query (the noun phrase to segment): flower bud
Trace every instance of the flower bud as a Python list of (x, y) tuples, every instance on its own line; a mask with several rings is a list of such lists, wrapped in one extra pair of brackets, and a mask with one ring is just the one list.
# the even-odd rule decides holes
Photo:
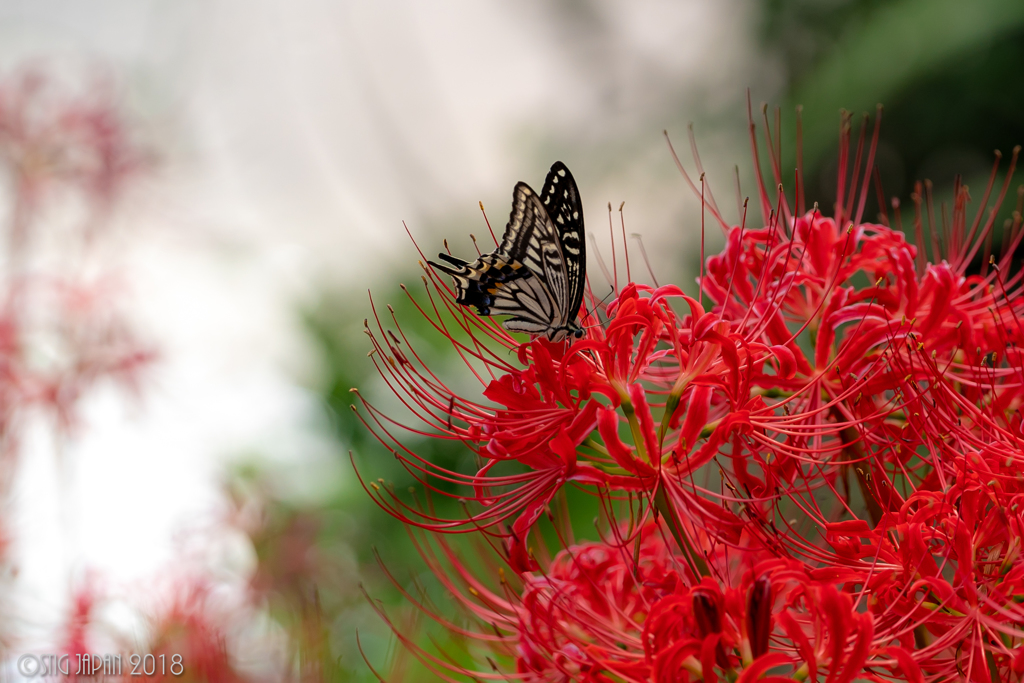
[(771, 581), (765, 576), (761, 576), (755, 580), (748, 597), (747, 616), (747, 629), (750, 642), (752, 656), (756, 658), (768, 652), (768, 641), (771, 630), (772, 610)]

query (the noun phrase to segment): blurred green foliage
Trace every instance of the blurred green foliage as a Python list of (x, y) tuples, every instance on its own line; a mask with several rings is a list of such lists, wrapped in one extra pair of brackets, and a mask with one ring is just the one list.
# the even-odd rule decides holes
[[(403, 418), (403, 408), (382, 380), (367, 353), (372, 346), (364, 331), (364, 316), (369, 304), (341, 294), (327, 295), (303, 312), (303, 322), (320, 354), (322, 365), (320, 389), (333, 417), (333, 428), (340, 445), (347, 449), (360, 476), (367, 481), (376, 481), (402, 494), (415, 489), (416, 493), (401, 496), (409, 504), (423, 503), (423, 485), (364, 426), (359, 416), (368, 417), (352, 387), (396, 421), (419, 428), (421, 424), (410, 414)], [(423, 589), (445, 618), (459, 620), (463, 616), (425, 568), (425, 564), (404, 526), (376, 505), (354, 476), (339, 484), (337, 495), (330, 507), (349, 523), (324, 528), (320, 544), (349, 544), (359, 562), (362, 580), (370, 597), (399, 619), (418, 622), (413, 632), (422, 646), (455, 659), (464, 658), (469, 669), (481, 664), (473, 664), (465, 644), (417, 613), (377, 563), (381, 563), (403, 589), (413, 593)], [(404, 290), (386, 285), (374, 291), (374, 303), (384, 329), (397, 332), (407, 353), (411, 351), (455, 392), (471, 399), (479, 398), (480, 384), (452, 349), (451, 341), (435, 329)], [(480, 466), (474, 453), (460, 442), (426, 437), (388, 426), (413, 453), (447, 470), (470, 474)], [(492, 576), (497, 589), (497, 567), (505, 564), (474, 535), (459, 535), (446, 539), (466, 564), (477, 569), (477, 576)], [(594, 538), (593, 520), (599, 515), (597, 500), (583, 492), (570, 488), (564, 492), (564, 503), (573, 509), (574, 532), (577, 538)], [(439, 518), (458, 518), (466, 514), (455, 488), (435, 479), (430, 484), (457, 497), (432, 494), (431, 501)], [(354, 652), (354, 632), (347, 617), (334, 637), (350, 655)], [(552, 525), (543, 521), (538, 532), (547, 548), (557, 550), (560, 544)], [(378, 645), (366, 654), (373, 663), (385, 661), (386, 648), (378, 628)], [(408, 680), (420, 680), (417, 663), (403, 661), (399, 666)], [(421, 286), (415, 299), (428, 311), (430, 302)], [(454, 318), (445, 313), (441, 316), (449, 330), (459, 330)], [(501, 467), (518, 470), (518, 463), (505, 463)], [(327, 507), (319, 511), (327, 518)], [(377, 324), (372, 316), (367, 323)]]
[[(353, 389), (406, 425), (416, 425), (414, 420), (402, 417), (402, 406), (396, 402), (367, 354), (372, 347), (365, 332), (364, 319), (375, 324), (367, 297), (326, 291), (319, 300), (302, 311), (302, 321), (321, 358), (321, 371), (317, 389), (321, 391), (339, 447), (338, 457), (353, 460), (345, 480), (338, 483), (334, 500), (317, 511), (321, 518), (336, 521), (322, 527), (318, 542), (322, 546), (348, 546), (358, 564), (359, 582), (366, 593), (350, 591), (353, 601), (341, 601), (333, 614), (332, 645), (343, 661), (336, 680), (375, 680), (362, 660), (363, 655), (384, 673), (389, 669), (408, 680), (421, 680), (428, 673), (406, 653), (397, 652), (389, 629), (369, 607), (367, 596), (385, 610), (400, 628), (435, 653), (441, 650), (455, 659), (468, 657), (463, 645), (408, 604), (395, 582), (413, 595), (421, 593), (447, 614), (456, 611), (425, 566), (404, 525), (374, 503), (354, 474), (400, 493), (406, 502), (416, 504), (408, 489), (415, 486), (422, 504), (422, 486), (366, 428), (353, 408), (358, 408), (363, 418), (368, 417)], [(374, 301), (385, 329), (396, 330), (392, 314), (427, 367), (441, 371), (454, 360), (449, 342), (435, 331), (397, 284), (398, 278), (374, 291)], [(474, 455), (459, 442), (425, 438), (397, 429), (393, 430), (413, 452), (444, 468), (471, 472)], [(431, 498), (441, 516), (457, 516), (460, 506), (457, 500), (436, 495)]]
[[(1024, 3), (1014, 0), (765, 0), (762, 33), (763, 44), (782, 61), (785, 80), (782, 109), (784, 118), (783, 169), (796, 167), (794, 106), (802, 105), (805, 182), (808, 199), (829, 207), (835, 201), (839, 110), (852, 111), (856, 130), (862, 112), (874, 115), (877, 103), (885, 105), (877, 163), (885, 194), (907, 200), (917, 180), (931, 179), (939, 192), (948, 191), (957, 173), (980, 192), (998, 148), (1009, 158), (1012, 147), (1024, 141)], [(873, 220), (878, 210), (873, 192), (866, 217)]]

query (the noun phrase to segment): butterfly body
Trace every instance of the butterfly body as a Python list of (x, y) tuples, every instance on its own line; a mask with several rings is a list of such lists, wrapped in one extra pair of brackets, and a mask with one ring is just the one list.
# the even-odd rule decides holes
[(576, 320), (582, 303), (585, 278), (585, 249), (582, 207), (576, 182), (564, 164), (556, 162), (549, 172), (540, 196), (522, 181), (514, 188), (512, 212), (500, 244), (493, 252), (482, 255), (471, 263), (444, 253), (438, 254), (444, 265), (430, 261), (432, 266), (452, 276), (455, 284), (457, 303), (475, 307), (480, 315), (510, 315), (503, 324), (506, 329), (546, 336), (550, 341), (559, 342), (569, 337), (580, 338), (585, 333)]

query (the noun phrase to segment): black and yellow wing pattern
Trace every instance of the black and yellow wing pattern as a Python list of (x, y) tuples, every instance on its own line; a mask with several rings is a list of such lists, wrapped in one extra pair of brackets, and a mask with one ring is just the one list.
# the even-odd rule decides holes
[(480, 315), (509, 315), (503, 324), (506, 329), (544, 336), (554, 342), (584, 335), (576, 319), (582, 304), (585, 279), (585, 246), (583, 212), (578, 189), (572, 174), (562, 162), (554, 162), (539, 196), (524, 182), (515, 185), (511, 214), (500, 244), (493, 252), (482, 255), (471, 263), (444, 253), (438, 254), (444, 264), (429, 262), (434, 268), (453, 276), (458, 304), (475, 306)]

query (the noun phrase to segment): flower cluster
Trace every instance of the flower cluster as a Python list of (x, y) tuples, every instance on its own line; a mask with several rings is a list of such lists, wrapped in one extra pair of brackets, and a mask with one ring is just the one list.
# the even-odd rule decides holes
[(140, 342), (131, 324), (113, 307), (119, 283), (111, 277), (89, 275), (89, 247), (133, 175), (142, 168), (144, 156), (138, 149), (112, 95), (103, 88), (79, 94), (39, 69), (27, 68), (0, 80), (0, 167), (7, 183), (4, 189), (10, 210), (0, 283), (0, 495), (6, 492), (17, 449), (21, 418), (27, 408), (39, 405), (54, 413), (61, 428), (71, 426), (79, 399), (95, 382), (108, 377), (133, 385), (137, 371), (153, 357), (153, 350)]
[[(75, 88), (43, 69), (28, 67), (0, 77), (0, 200), (6, 208), (0, 226), (0, 583), (0, 611), (4, 612), (17, 567), (9, 549), (16, 532), (8, 526), (12, 485), (19, 462), (21, 440), (28, 415), (42, 413), (63, 433), (73, 427), (82, 397), (103, 380), (114, 380), (134, 391), (140, 371), (155, 355), (115, 304), (125, 284), (98, 271), (97, 238), (135, 174), (144, 166), (144, 158), (109, 87)], [(85, 599), (76, 603), (76, 615), (72, 620), (69, 653), (80, 647), (82, 630), (73, 624), (84, 623), (93, 603)], [(12, 619), (2, 619), (0, 645), (9, 645), (13, 639), (6, 626)]]
[[(949, 225), (933, 226), (930, 190), (915, 193), (915, 245), (906, 240), (897, 201), (891, 223), (883, 197), (878, 224), (862, 221), (873, 176), (878, 127), (854, 144), (845, 118), (833, 215), (805, 209), (798, 177), (792, 201), (783, 191), (775, 147), (768, 143), (777, 195), (758, 171), (761, 226), (729, 225), (707, 190), (703, 206), (724, 231), (725, 248), (704, 262), (695, 298), (674, 285), (651, 287), (630, 281), (604, 306), (590, 295), (585, 338), (571, 345), (517, 340), (494, 323), (454, 304), (446, 282), (428, 272), (426, 317), (449, 341), (481, 388), (478, 396), (457, 392), (423, 364), (399, 324), (369, 328), (375, 364), (410, 413), (410, 420), (391, 419), (363, 400), (363, 420), (431, 493), (464, 501), (464, 516), (442, 519), (429, 502), (411, 503), (380, 482), (366, 484), (379, 503), (412, 527), (436, 533), (441, 556), (422, 543), (424, 557), (483, 626), (476, 635), (505, 663), (508, 679), (534, 681), (829, 680), (1019, 680), (1024, 671), (1024, 560), (1021, 556), (1024, 482), (1022, 276), (1010, 266), (1023, 235), (1020, 205), (1003, 227), (1001, 255), (992, 252), (997, 216), (1008, 190), (1018, 149), (998, 193), (991, 182), (977, 210), (968, 213), (968, 188), (957, 184)], [(500, 542), (504, 563), (499, 587), (473, 574), (443, 535), (469, 532)], [(449, 471), (418, 456), (400, 437), (405, 430), (461, 441), (478, 456), (475, 471)], [(594, 541), (574, 541), (566, 486), (595, 496), (602, 512)], [(467, 673), (451, 661), (417, 650), (437, 672)], [(561, 540), (557, 553), (547, 551), (540, 526)]]

